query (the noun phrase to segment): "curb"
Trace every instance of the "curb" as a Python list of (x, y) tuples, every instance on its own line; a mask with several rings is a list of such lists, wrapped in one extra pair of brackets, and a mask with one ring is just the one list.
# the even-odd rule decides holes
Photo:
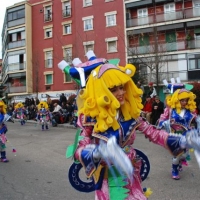
[[(72, 125), (68, 124), (70, 123), (65, 123), (63, 124), (57, 124), (57, 127), (64, 127), (72, 129), (78, 129)], [(39, 123), (33, 120), (26, 120), (26, 123), (38, 124), (36, 123)], [(14, 119), (14, 122), (19, 122), (19, 119)]]

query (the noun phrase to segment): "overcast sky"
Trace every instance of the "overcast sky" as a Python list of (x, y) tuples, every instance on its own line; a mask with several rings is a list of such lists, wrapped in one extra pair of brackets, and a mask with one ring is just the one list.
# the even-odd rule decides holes
[[(3, 24), (5, 15), (6, 8), (15, 4), (16, 3), (23, 1), (24, 0), (1, 0), (0, 13), (0, 36), (1, 36)], [(1, 54), (2, 50), (1, 52), (2, 47), (1, 44), (2, 38), (0, 38), (0, 58), (2, 58), (2, 52)]]

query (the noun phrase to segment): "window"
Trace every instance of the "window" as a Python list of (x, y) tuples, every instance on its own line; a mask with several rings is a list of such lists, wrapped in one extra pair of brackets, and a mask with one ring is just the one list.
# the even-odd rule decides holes
[(48, 68), (52, 68), (53, 66), (53, 58), (52, 51), (46, 51), (45, 54), (45, 67)]
[(110, 53), (117, 52), (117, 42), (118, 38), (116, 37), (112, 37), (114, 38), (108, 38), (105, 40), (107, 43), (107, 53)]
[(171, 3), (169, 4), (165, 4), (164, 7), (164, 12), (167, 13), (171, 12), (175, 12), (175, 3)]
[(68, 2), (64, 2), (63, 5), (63, 17), (70, 17), (71, 15), (71, 5), (70, 1), (66, 1)]
[(85, 53), (86, 53), (90, 50), (94, 50), (94, 41), (89, 41), (87, 42), (83, 42)]
[(92, 0), (83, 0), (83, 7), (91, 6), (92, 4)]
[(72, 49), (70, 46), (69, 48), (65, 48), (63, 49), (64, 53), (63, 51), (64, 55), (64, 60), (70, 64), (72, 63)]
[(116, 16), (117, 12), (115, 11), (113, 12), (111, 12), (105, 13), (106, 19), (106, 25), (107, 27), (111, 26), (115, 26), (116, 24)]
[(149, 20), (148, 19), (148, 12), (147, 8), (142, 8), (144, 9), (139, 9), (137, 10), (138, 20), (138, 25), (148, 24)]
[(45, 38), (51, 38), (52, 36), (52, 28), (48, 29), (46, 29), (45, 32)]
[(193, 70), (200, 69), (200, 58), (195, 58), (193, 59), (189, 59), (189, 70)]
[(84, 31), (94, 30), (93, 29), (93, 16), (89, 16), (91, 17), (86, 17), (82, 18), (82, 19), (84, 23)]
[(71, 34), (71, 24), (67, 24), (65, 25), (64, 26), (64, 34)]
[(72, 79), (70, 75), (69, 74), (65, 74), (64, 72), (64, 81), (65, 83), (70, 82), (72, 82)]
[(200, 16), (200, 11), (199, 13), (200, 7), (200, 0), (196, 0), (194, 1), (193, 2), (193, 14), (195, 17)]
[(46, 74), (45, 77), (45, 85), (48, 85), (53, 84), (53, 74)]
[(12, 42), (19, 41), (25, 39), (25, 31), (21, 31), (23, 32), (18, 32), (9, 34), (8, 37), (8, 42)]
[(45, 14), (44, 18), (45, 16), (45, 22), (52, 21), (52, 10), (51, 6), (46, 6), (45, 9), (44, 16)]
[(16, 20), (22, 18), (26, 17), (25, 16), (25, 9), (21, 9), (21, 10), (10, 12), (8, 12), (8, 16), (7, 17), (8, 21), (11, 21)]

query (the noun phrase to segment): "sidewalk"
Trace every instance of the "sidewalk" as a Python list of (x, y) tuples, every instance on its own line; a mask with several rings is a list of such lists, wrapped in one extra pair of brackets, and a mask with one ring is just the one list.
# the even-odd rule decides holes
[[(64, 123), (62, 124), (57, 124), (57, 127), (64, 127), (74, 129), (75, 129), (77, 128), (72, 125), (69, 124), (71, 123)], [(26, 123), (31, 123), (35, 124), (39, 122), (32, 120), (27, 120)], [(19, 119), (14, 119), (15, 122), (19, 122)]]

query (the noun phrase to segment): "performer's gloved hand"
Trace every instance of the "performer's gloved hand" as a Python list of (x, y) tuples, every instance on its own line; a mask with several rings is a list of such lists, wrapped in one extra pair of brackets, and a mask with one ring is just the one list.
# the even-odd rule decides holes
[(194, 129), (187, 131), (188, 132), (184, 135), (186, 136), (181, 136), (180, 143), (181, 148), (193, 148), (198, 151), (200, 151), (200, 133), (197, 129)]

